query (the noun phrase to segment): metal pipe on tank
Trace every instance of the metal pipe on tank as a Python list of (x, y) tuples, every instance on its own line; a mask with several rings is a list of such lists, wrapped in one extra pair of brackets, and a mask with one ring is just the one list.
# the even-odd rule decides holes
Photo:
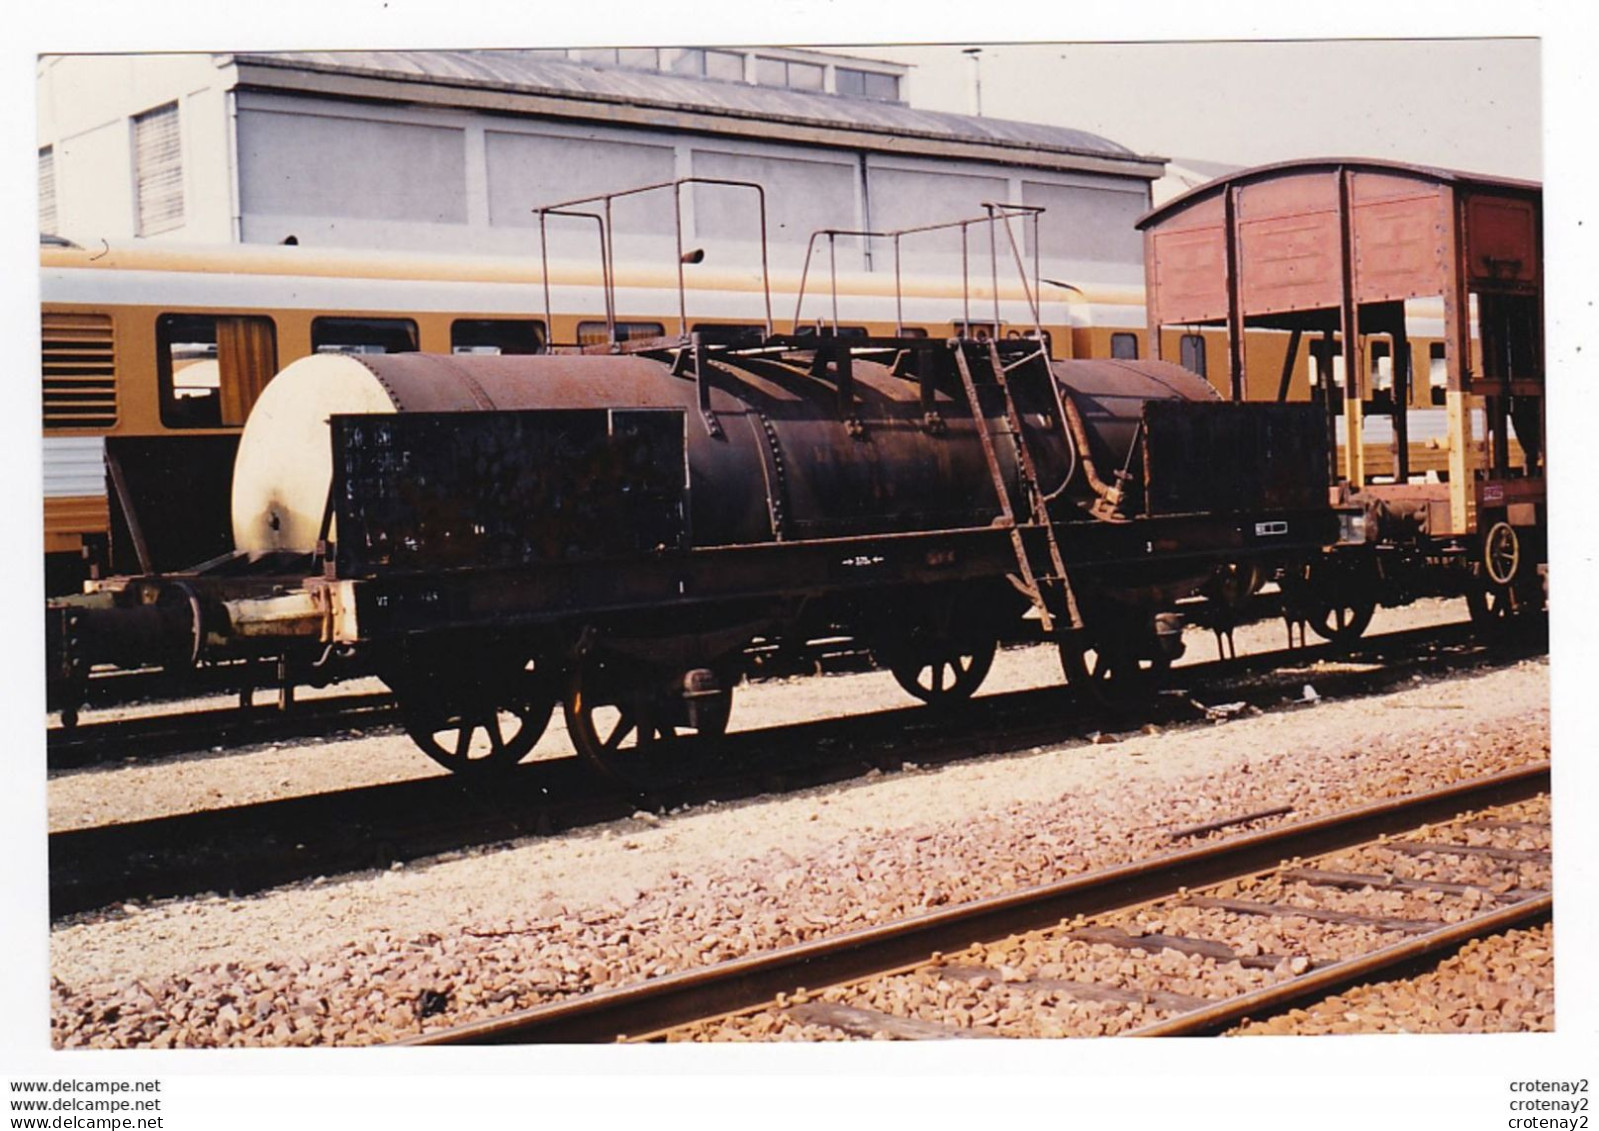
[[(1063, 392), (1059, 380), (1053, 382), (1057, 403), (1068, 427), (1068, 431), (1084, 473), (1085, 480), (1101, 501), (1110, 502), (1120, 502), (1120, 490), (1103, 481), (1099, 475), (1091, 452), (1085, 423), (1069, 394)], [(1105, 517), (1096, 511), (1096, 517)]]

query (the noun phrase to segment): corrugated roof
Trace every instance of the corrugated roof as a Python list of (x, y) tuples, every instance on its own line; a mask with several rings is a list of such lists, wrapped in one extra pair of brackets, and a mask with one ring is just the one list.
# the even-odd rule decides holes
[(803, 123), (837, 129), (932, 138), (1128, 160), (1157, 161), (1095, 134), (1071, 128), (917, 109), (900, 103), (577, 62), (517, 51), (488, 50), (480, 51), (386, 51), (290, 52), (236, 55), (238, 62), (442, 85), (484, 88), (562, 96), (574, 99), (693, 110), (736, 117)]

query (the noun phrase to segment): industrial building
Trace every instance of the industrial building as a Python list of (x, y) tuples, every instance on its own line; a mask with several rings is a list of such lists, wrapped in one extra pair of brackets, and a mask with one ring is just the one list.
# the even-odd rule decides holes
[[(1046, 277), (1137, 285), (1142, 275), (1142, 246), (1135, 225), (1165, 164), (1083, 130), (916, 109), (902, 100), (905, 66), (873, 59), (793, 48), (320, 52), (45, 57), (39, 63), (40, 228), (80, 244), (133, 238), (190, 243), (273, 243), (519, 257), (538, 253), (537, 205), (689, 176), (759, 182), (764, 187), (773, 268), (797, 270), (810, 232), (821, 227), (886, 231), (972, 215), (988, 200), (1046, 207), (1036, 247)], [(682, 196), (683, 235), (721, 267), (758, 264), (758, 220), (751, 193), (699, 184)], [(618, 201), (613, 217), (617, 259), (647, 261), (672, 250), (672, 194), (664, 192)], [(959, 270), (960, 239), (948, 232), (905, 242), (906, 266), (925, 271)], [(892, 271), (887, 241), (839, 241), (840, 267)], [(554, 251), (570, 256), (595, 254), (595, 225), (567, 221), (548, 228)]]

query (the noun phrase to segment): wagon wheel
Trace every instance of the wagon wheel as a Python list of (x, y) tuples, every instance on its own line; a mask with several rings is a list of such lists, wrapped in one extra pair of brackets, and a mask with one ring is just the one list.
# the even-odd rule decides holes
[(1211, 586), (1214, 595), (1229, 614), (1242, 612), (1262, 585), (1263, 579), (1260, 564), (1252, 562), (1230, 562), (1218, 568), (1212, 579)]
[(988, 674), (997, 650), (997, 641), (992, 638), (976, 642), (949, 643), (927, 655), (912, 659), (899, 656), (892, 657), (889, 666), (896, 681), (905, 691), (923, 702), (933, 706), (949, 705), (966, 700), (976, 691)]
[(1482, 564), (1488, 581), (1499, 587), (1508, 587), (1517, 578), (1520, 562), (1520, 541), (1515, 529), (1505, 522), (1499, 521), (1493, 524), (1484, 537)]
[(1345, 597), (1317, 603), (1311, 610), (1306, 623), (1320, 638), (1337, 645), (1348, 645), (1359, 639), (1369, 625), (1375, 610), (1375, 600), (1368, 597)]
[(1518, 602), (1513, 587), (1495, 584), (1484, 578), (1478, 578), (1468, 585), (1466, 596), (1470, 617), (1474, 626), (1486, 632), (1497, 632), (1505, 629), (1509, 620), (1518, 613)]
[(718, 756), (716, 740), (725, 733), (731, 711), (732, 691), (727, 689), (699, 701), (699, 728), (691, 727), (682, 697), (658, 672), (592, 655), (577, 665), (569, 678), (563, 707), (568, 733), (579, 755), (608, 779), (627, 788), (649, 790), (680, 784), (703, 774)]
[(529, 666), (509, 673), (451, 683), (432, 679), (412, 679), (396, 689), (406, 731), (416, 744), (437, 762), (455, 773), (481, 775), (504, 771), (520, 762), (532, 749), (548, 725), (556, 699), (550, 680)]
[(1306, 624), (1322, 639), (1337, 646), (1347, 646), (1359, 639), (1369, 625), (1377, 605), (1371, 575), (1374, 568), (1365, 562), (1325, 559), (1303, 567), (1302, 575), (1291, 587), (1295, 601)]
[(1130, 647), (1115, 641), (1100, 643), (1081, 631), (1063, 633), (1058, 640), (1059, 656), (1068, 685), (1086, 693), (1096, 705), (1115, 711), (1129, 710), (1146, 702), (1156, 691), (1170, 668), (1170, 658), (1158, 655), (1153, 658), (1139, 658)]

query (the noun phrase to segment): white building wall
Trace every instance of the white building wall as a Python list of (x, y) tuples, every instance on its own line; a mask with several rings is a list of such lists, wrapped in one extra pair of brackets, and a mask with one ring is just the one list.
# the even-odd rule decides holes
[[(135, 236), (131, 116), (178, 99), (184, 158), (185, 223), (154, 238), (187, 242), (297, 242), (306, 245), (537, 256), (536, 204), (691, 175), (762, 181), (766, 188), (771, 262), (775, 272), (798, 271), (810, 231), (819, 227), (892, 229), (980, 215), (983, 200), (1045, 205), (1040, 243), (1042, 274), (1056, 278), (1137, 283), (1142, 277), (1142, 248), (1132, 223), (1149, 205), (1143, 180), (822, 148), (681, 134), (595, 122), (492, 115), (444, 107), (379, 104), (254, 91), (228, 94), (234, 75), (224, 56), (58, 57), (40, 69), (40, 143), (54, 145), (60, 233), (81, 243)], [(684, 240), (718, 270), (759, 269), (753, 210), (737, 193), (699, 186), (683, 195)], [(619, 202), (613, 217), (617, 259), (669, 264), (675, 255), (671, 193)], [(957, 277), (962, 265), (957, 235), (909, 237), (903, 245), (907, 273)], [(570, 219), (550, 221), (552, 256), (598, 257), (595, 225)], [(887, 273), (895, 266), (888, 241), (838, 241), (840, 270), (872, 269)], [(988, 234), (972, 229), (969, 264), (974, 283), (988, 278)], [(1001, 239), (1001, 276), (1011, 278), (1008, 244)]]
[(224, 242), (232, 239), (232, 151), (228, 141), (228, 89), (233, 83), (231, 67), (218, 65), (218, 57), (207, 54), (125, 56), (60, 56), (40, 61), (38, 144), (54, 148), (58, 233), (81, 244), (129, 238), (137, 235), (132, 142), (132, 117), (175, 100), (179, 105), (184, 184), (184, 224), (150, 238), (188, 242)]

